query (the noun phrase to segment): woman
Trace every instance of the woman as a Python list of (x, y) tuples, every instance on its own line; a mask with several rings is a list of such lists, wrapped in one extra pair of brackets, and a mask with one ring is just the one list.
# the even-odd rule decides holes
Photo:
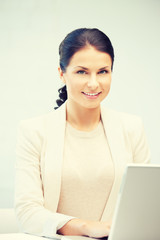
[(59, 49), (60, 61), (59, 74), (65, 86), (59, 90), (59, 94), (60, 98), (57, 102), (59, 108), (55, 111), (46, 115), (23, 121), (20, 124), (17, 148), (16, 181), (15, 208), (21, 231), (42, 236), (51, 237), (56, 237), (61, 234), (66, 235), (81, 235), (99, 238), (108, 236), (120, 184), (125, 166), (129, 163), (148, 163), (150, 158), (149, 151), (142, 123), (139, 117), (113, 111), (102, 107), (101, 102), (109, 94), (114, 58), (114, 51), (111, 43), (109, 39), (104, 33), (97, 29), (91, 29), (83, 28), (75, 30), (68, 34), (60, 45)]

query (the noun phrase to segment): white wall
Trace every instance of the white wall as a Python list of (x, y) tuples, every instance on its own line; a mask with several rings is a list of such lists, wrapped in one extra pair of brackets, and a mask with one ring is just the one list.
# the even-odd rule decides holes
[(115, 49), (115, 60), (113, 76), (112, 88), (108, 97), (104, 102), (105, 105), (121, 111), (137, 114), (143, 118), (146, 131), (152, 154), (152, 163), (160, 164), (160, 152), (159, 143), (160, 129), (159, 125), (160, 119), (160, 96), (158, 93), (160, 89), (160, 73), (159, 68), (160, 46), (160, 1), (156, 0), (119, 1), (95, 0), (80, 0), (82, 1), (68, 0), (0, 0), (0, 81), (1, 85), (0, 90), (0, 108), (1, 112), (0, 125), (0, 166), (0, 207), (13, 207), (15, 150), (17, 126), (20, 120), (42, 114), (52, 110), (55, 105), (55, 101), (58, 95), (57, 90), (61, 85), (57, 72), (58, 60), (58, 45), (68, 32), (80, 27), (97, 27), (106, 33), (110, 38)]

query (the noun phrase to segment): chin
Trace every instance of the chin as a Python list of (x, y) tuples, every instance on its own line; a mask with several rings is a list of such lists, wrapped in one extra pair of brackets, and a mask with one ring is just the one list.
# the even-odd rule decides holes
[(87, 109), (92, 109), (99, 108), (100, 107), (100, 103), (96, 104), (86, 104), (82, 106)]

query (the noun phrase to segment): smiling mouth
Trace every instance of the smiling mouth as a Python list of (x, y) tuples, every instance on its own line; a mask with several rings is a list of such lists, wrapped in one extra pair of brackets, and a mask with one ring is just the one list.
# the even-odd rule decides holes
[(96, 96), (100, 94), (102, 92), (95, 93), (91, 93), (81, 92), (84, 94), (90, 96)]

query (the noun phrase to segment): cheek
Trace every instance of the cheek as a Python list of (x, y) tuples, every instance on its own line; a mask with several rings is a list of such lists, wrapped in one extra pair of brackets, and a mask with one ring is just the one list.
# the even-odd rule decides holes
[(69, 81), (68, 81), (67, 85), (67, 89), (68, 93), (71, 93), (69, 94), (74, 95), (81, 91), (82, 85), (81, 87), (81, 83), (80, 85), (78, 81), (76, 81), (76, 79), (73, 80)]
[(103, 88), (105, 91), (109, 91), (110, 90), (111, 82), (111, 78), (107, 79), (108, 80), (105, 79), (104, 81), (102, 85), (103, 85)]
[(76, 91), (77, 92), (81, 90), (82, 88), (83, 90), (83, 81), (80, 80), (82, 79), (77, 79), (75, 78), (70, 81), (68, 81), (68, 88), (72, 91)]

